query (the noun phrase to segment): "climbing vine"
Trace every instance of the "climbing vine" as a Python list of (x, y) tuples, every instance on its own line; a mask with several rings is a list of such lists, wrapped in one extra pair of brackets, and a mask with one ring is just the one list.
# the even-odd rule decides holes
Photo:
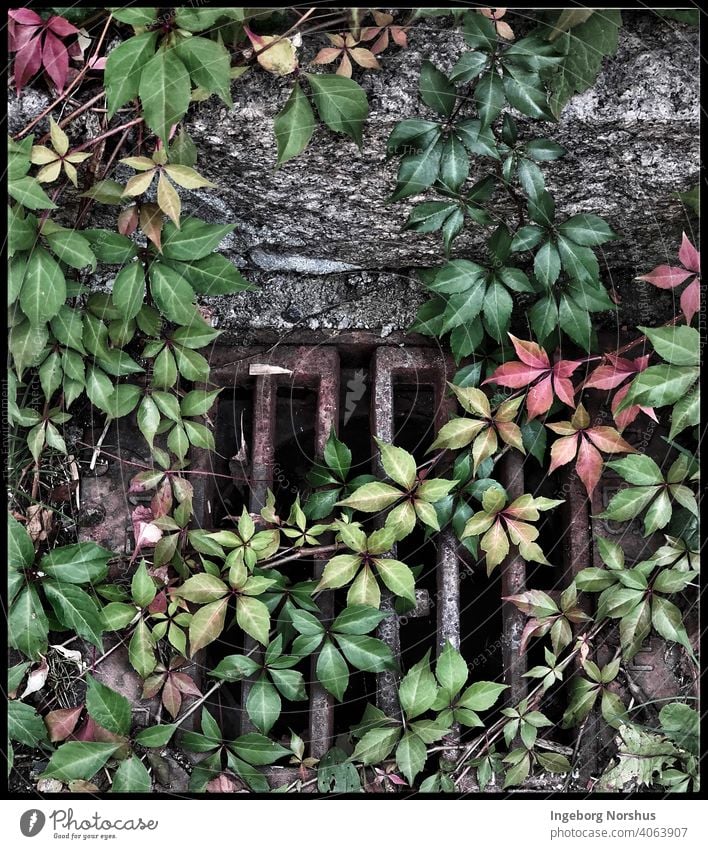
[[(401, 447), (376, 439), (381, 474), (352, 476), (352, 452), (333, 430), (303, 489), (282, 512), (270, 491), (261, 512), (230, 516), (231, 527), (205, 531), (194, 522), (193, 450), (215, 452), (212, 410), (222, 388), (212, 382), (208, 348), (219, 336), (203, 298), (255, 290), (222, 250), (234, 227), (193, 216), (191, 193), (219, 190), (199, 172), (197, 148), (184, 125), (191, 105), (215, 95), (228, 107), (244, 73), (286, 78), (282, 108), (273, 118), (275, 167), (292, 167), (318, 132), (366, 145), (367, 94), (355, 77), (378, 70), (393, 51), (405, 51), (418, 18), (446, 10), (389, 13), (327, 9), (325, 47), (311, 8), (289, 17), (272, 9), (131, 8), (9, 11), (12, 86), (18, 94), (31, 83), (49, 88), (51, 105), (8, 140), (9, 457), (11, 501), (8, 523), (8, 637), (16, 656), (8, 673), (10, 758), (38, 748), (46, 762), (37, 790), (96, 791), (107, 774), (113, 792), (149, 793), (159, 774), (159, 751), (190, 752), (190, 791), (272, 790), (261, 768), (276, 763), (298, 767), (290, 791), (350, 792), (411, 788), (424, 792), (456, 792), (472, 778), (478, 790), (522, 787), (535, 775), (553, 773), (571, 782), (578, 752), (553, 741), (553, 728), (582, 730), (591, 712), (611, 730), (617, 755), (596, 782), (599, 791), (646, 785), (681, 791), (698, 789), (697, 712), (677, 698), (651, 713), (641, 701), (624, 702), (615, 684), (648, 635), (658, 634), (697, 667), (696, 646), (684, 619), (697, 598), (700, 254), (685, 233), (674, 264), (650, 269), (637, 280), (678, 294), (681, 312), (660, 328), (640, 326), (631, 342), (611, 351), (603, 347), (595, 319), (618, 311), (605, 287), (597, 249), (622, 235), (595, 212), (559, 209), (545, 181), (566, 150), (553, 139), (553, 124), (569, 97), (592, 86), (603, 58), (616, 50), (620, 12), (580, 10), (538, 13), (520, 38), (505, 10), (455, 11), (463, 46), (447, 71), (424, 59), (420, 67), (418, 110), (395, 125), (386, 150), (399, 164), (389, 202), (411, 202), (405, 229), (441, 237), (441, 261), (419, 275), (429, 296), (412, 329), (447, 344), (460, 368), (448, 389), (460, 410), (439, 429), (422, 464)], [(517, 701), (502, 682), (479, 680), (462, 647), (447, 643), (404, 668), (377, 630), (387, 618), (414, 610), (420, 566), (397, 559), (396, 546), (417, 530), (430, 539), (450, 528), (461, 550), (493, 573), (514, 556), (551, 570), (556, 553), (541, 548), (541, 529), (567, 500), (554, 472), (573, 468), (595, 515), (622, 524), (641, 519), (645, 537), (662, 532), (666, 540), (644, 561), (628, 563), (621, 545), (597, 538), (603, 566), (582, 563), (560, 594), (532, 589), (504, 598), (526, 617), (520, 649), (544, 660), (528, 670), (529, 692)], [(77, 477), (55, 480), (76, 466), (77, 430), (89, 415), (101, 420), (92, 463), (112, 422), (132, 415), (151, 455), (149, 465), (131, 463), (129, 492), (144, 501), (132, 511), (134, 547), (128, 555), (73, 538), (60, 505), (71, 501)], [(391, 715), (369, 702), (358, 724), (318, 759), (293, 728), (276, 736), (290, 703), (304, 702), (315, 685), (342, 704), (355, 674), (395, 674), (400, 710)], [(129, 700), (100, 680), (101, 662), (122, 644), (152, 709), (149, 725), (135, 728)], [(496, 479), (501, 458), (510, 453), (532, 458), (550, 482), (543, 492), (508, 493)], [(227, 682), (244, 682), (244, 710), (253, 730), (233, 737), (207, 699)], [(666, 465), (661, 467), (622, 434), (647, 418), (669, 425)], [(102, 130), (87, 139), (74, 132), (74, 120), (96, 102), (104, 105)], [(314, 556), (326, 562), (318, 580), (296, 581), (288, 565)], [(609, 503), (598, 509), (594, 494), (608, 472), (623, 482)], [(567, 708), (558, 722), (550, 718), (547, 695), (568, 686)], [(211, 665), (204, 649), (222, 640), (234, 649)], [(61, 664), (71, 697), (48, 694)], [(602, 662), (600, 656), (611, 633), (617, 649)], [(340, 603), (334, 616), (321, 601), (333, 594)], [(193, 676), (195, 661), (206, 667), (199, 684)], [(315, 681), (302, 674), (312, 658)]]

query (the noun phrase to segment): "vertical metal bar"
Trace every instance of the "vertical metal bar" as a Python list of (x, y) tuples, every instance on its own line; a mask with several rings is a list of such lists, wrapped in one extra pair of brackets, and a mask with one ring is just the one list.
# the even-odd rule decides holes
[[(374, 353), (372, 372), (372, 392), (371, 427), (373, 435), (386, 442), (393, 442), (394, 411), (393, 398), (393, 373), (383, 359), (390, 353), (380, 348)], [(394, 595), (388, 590), (382, 587), (381, 600), (381, 610), (390, 614), (378, 625), (377, 636), (388, 645), (396, 659), (400, 659), (400, 628), (398, 618), (394, 609)], [(388, 716), (395, 718), (400, 717), (400, 707), (397, 694), (399, 675), (394, 671), (386, 671), (377, 675), (377, 706)], [(375, 474), (385, 475), (376, 444), (372, 444)], [(395, 558), (395, 546), (390, 554)]]
[[(320, 360), (324, 354), (330, 361), (329, 368), (322, 367), (319, 375), (315, 443), (316, 457), (322, 457), (331, 429), (338, 427), (339, 391), (339, 357), (336, 351), (323, 351), (319, 348)], [(317, 680), (316, 669), (319, 652), (313, 655), (311, 664), (310, 717), (310, 751), (312, 757), (321, 759), (331, 746), (334, 734), (334, 699)], [(318, 598), (322, 619), (326, 622), (334, 619), (334, 592), (328, 591), (320, 594)], [(316, 559), (314, 563), (314, 579), (321, 578), (327, 559)]]
[[(444, 528), (438, 538), (437, 561), (437, 636), (436, 653), (439, 655), (448, 639), (455, 648), (460, 648), (460, 593), (459, 560), (457, 553), (457, 541), (452, 528)], [(434, 384), (435, 400), (435, 428), (436, 432), (446, 423), (456, 407), (454, 398), (446, 396), (446, 381), (450, 367), (449, 362), (442, 354), (438, 354), (441, 360), (436, 365)]]
[[(249, 512), (258, 514), (265, 504), (267, 491), (272, 486), (275, 455), (275, 412), (277, 392), (276, 378), (269, 376), (258, 376), (254, 388), (251, 478), (249, 496)], [(257, 730), (250, 720), (245, 707), (251, 688), (255, 682), (254, 678), (243, 679), (241, 686), (241, 733), (246, 734)], [(252, 656), (256, 660), (262, 659), (263, 651), (258, 642), (246, 634), (244, 638), (244, 653), (253, 652)]]
[(256, 380), (254, 391), (254, 415), (252, 441), (251, 484), (249, 496), (249, 511), (258, 514), (265, 504), (267, 490), (272, 486), (275, 457), (275, 419), (277, 388), (276, 379), (271, 376), (258, 376)]
[[(454, 406), (454, 401), (445, 397), (445, 380), (451, 370), (448, 360), (441, 352), (415, 348), (402, 349), (378, 348), (373, 360), (372, 433), (387, 442), (394, 442), (394, 384), (397, 377), (410, 377), (422, 384), (431, 386), (435, 394), (435, 427), (436, 431), (447, 421), (449, 413)], [(454, 535), (448, 530), (440, 534), (437, 561), (437, 588), (438, 622), (436, 648), (438, 655), (448, 638), (457, 648), (460, 642), (459, 607), (459, 568)], [(386, 671), (378, 676), (377, 705), (390, 716), (397, 716), (399, 712), (397, 692), (398, 674)], [(393, 613), (382, 622), (378, 630), (378, 637), (387, 643), (396, 657), (400, 657), (400, 630), (397, 616)], [(381, 609), (393, 611), (393, 595), (383, 590)], [(376, 473), (383, 473), (377, 449), (373, 445)]]
[[(565, 476), (564, 489), (567, 494), (563, 514), (563, 523), (566, 529), (563, 537), (564, 545), (564, 585), (568, 587), (580, 570), (592, 564), (593, 553), (590, 505), (585, 488), (575, 469), (568, 471)], [(578, 747), (577, 759), (573, 766), (578, 772), (580, 780), (587, 780), (597, 772), (600, 742), (605, 724), (601, 719), (599, 709), (593, 709), (581, 727), (574, 730), (575, 741), (582, 743)], [(585, 613), (591, 614), (593, 605), (590, 596), (581, 594), (579, 604)], [(576, 671), (581, 671), (580, 660), (575, 663)], [(574, 626), (574, 632), (578, 632), (582, 626)], [(582, 741), (577, 740), (581, 732), (583, 736)]]
[(445, 528), (439, 536), (437, 558), (437, 654), (439, 655), (448, 640), (456, 649), (460, 648), (460, 605), (459, 560), (457, 554), (457, 540), (451, 528)]
[[(522, 677), (527, 668), (526, 655), (519, 652), (526, 616), (511, 603), (504, 601), (502, 605), (503, 628), (502, 637), (502, 649), (505, 681), (510, 686), (506, 696), (510, 704), (515, 705), (527, 695), (527, 680)], [(502, 595), (506, 597), (523, 592), (526, 584), (526, 563), (518, 553), (511, 553), (501, 565)], [(508, 451), (502, 459), (502, 477), (510, 502), (522, 495), (524, 490), (523, 459), (518, 452)]]

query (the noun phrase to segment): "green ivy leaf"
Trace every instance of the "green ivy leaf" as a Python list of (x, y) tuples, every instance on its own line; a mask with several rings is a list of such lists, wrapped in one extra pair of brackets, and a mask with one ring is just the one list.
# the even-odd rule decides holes
[(49, 626), (39, 595), (34, 586), (26, 586), (19, 593), (10, 609), (8, 620), (8, 643), (31, 659), (36, 659), (46, 652)]
[(131, 708), (128, 699), (97, 680), (90, 674), (86, 676), (87, 685), (86, 698), (86, 707), (89, 714), (97, 723), (107, 730), (115, 734), (125, 736), (130, 732), (131, 718)]
[(558, 230), (562, 235), (581, 246), (596, 246), (616, 238), (616, 234), (612, 230), (604, 219), (594, 214), (578, 214), (559, 225)]
[(316, 672), (317, 678), (325, 689), (341, 702), (349, 682), (349, 671), (343, 656), (330, 639), (325, 639), (317, 659)]
[(429, 60), (424, 60), (421, 66), (419, 81), (419, 89), (420, 97), (426, 105), (444, 117), (450, 117), (454, 109), (457, 97), (456, 89), (448, 77), (442, 72)]
[(679, 366), (699, 366), (700, 336), (698, 329), (684, 325), (656, 328), (650, 328), (639, 326), (638, 329), (648, 337), (657, 353), (669, 364)]
[(392, 728), (375, 728), (367, 732), (358, 742), (353, 753), (349, 759), (351, 761), (359, 761), (365, 765), (371, 765), (380, 763), (390, 754), (399, 738), (401, 730), (399, 726)]
[(204, 258), (217, 248), (224, 237), (233, 231), (235, 225), (222, 225), (210, 224), (192, 217), (184, 217), (181, 221), (179, 230), (171, 221), (164, 226), (162, 245), (162, 252), (165, 259), (183, 262), (190, 262)]
[(265, 604), (256, 598), (241, 595), (236, 602), (236, 619), (240, 628), (251, 637), (264, 645), (269, 644), (270, 614)]
[(20, 570), (29, 568), (34, 563), (35, 555), (34, 548), (32, 540), (24, 526), (19, 523), (9, 512), (8, 514), (8, 564), (10, 568)]
[(504, 90), (501, 78), (494, 70), (490, 70), (482, 76), (475, 88), (474, 97), (483, 128), (490, 126), (500, 114), (505, 102)]
[(277, 691), (273, 684), (263, 675), (259, 680), (254, 683), (250, 689), (246, 703), (246, 709), (249, 717), (258, 730), (267, 735), (279, 717), (282, 703)]
[(427, 750), (424, 742), (415, 734), (409, 732), (404, 734), (396, 750), (396, 761), (399, 768), (407, 780), (410, 787), (412, 787), (416, 777), (424, 768), (427, 758)]
[(105, 765), (108, 760), (119, 748), (119, 744), (109, 743), (70, 741), (62, 744), (52, 756), (44, 773), (44, 777), (56, 778), (66, 782), (79, 779), (89, 780)]
[(161, 49), (144, 65), (139, 84), (139, 94), (146, 123), (160, 138), (167, 146), (170, 131), (173, 125), (179, 123), (186, 113), (189, 106), (191, 89), (188, 71), (173, 49)]
[(67, 583), (58, 584), (54, 581), (45, 581), (43, 585), (45, 594), (61, 624), (67, 628), (74, 631), (97, 647), (99, 651), (103, 650), (102, 640), (103, 624), (98, 606), (91, 596), (78, 587)]
[(66, 283), (64, 275), (60, 267), (47, 251), (40, 247), (36, 247), (32, 253), (27, 263), (24, 280), (20, 294), (20, 306), (32, 326), (44, 324), (55, 316), (66, 299)]
[(443, 149), (443, 142), (438, 139), (427, 147), (413, 154), (406, 155), (401, 161), (398, 172), (396, 187), (388, 201), (396, 201), (409, 196), (420, 193), (433, 184), (438, 177)]
[(145, 276), (141, 262), (133, 262), (121, 269), (116, 277), (113, 285), (112, 296), (113, 303), (119, 310), (125, 319), (132, 319), (139, 313), (145, 298)]
[(233, 106), (230, 91), (230, 67), (231, 63), (230, 56), (224, 45), (212, 39), (194, 36), (180, 42), (175, 49), (188, 71), (194, 83), (209, 92), (217, 94), (228, 107)]
[(194, 292), (185, 279), (164, 263), (154, 263), (149, 267), (150, 292), (156, 304), (160, 310), (169, 320), (182, 325), (188, 325), (200, 319), (194, 304)]
[(94, 583), (99, 583), (108, 575), (108, 562), (113, 556), (112, 552), (92, 542), (86, 542), (57, 547), (42, 557), (39, 568), (48, 575), (56, 580), (73, 584)]
[(336, 74), (326, 74), (322, 75), (306, 74), (311, 87), (317, 110), (321, 118), (331, 130), (349, 135), (361, 148), (363, 126), (368, 114), (368, 104), (365, 92), (357, 83), (350, 79)]
[(428, 710), (436, 699), (438, 688), (434, 676), (430, 670), (429, 661), (430, 652), (428, 651), (423, 659), (412, 667), (402, 680), (399, 689), (399, 700), (408, 720), (413, 719)]
[(277, 166), (281, 166), (290, 159), (300, 154), (307, 146), (312, 136), (315, 125), (314, 113), (307, 97), (299, 84), (296, 82), (284, 107), (275, 118), (274, 129), (278, 150)]
[(47, 730), (43, 720), (32, 706), (18, 700), (9, 700), (7, 705), (8, 735), (10, 739), (36, 749), (39, 742), (48, 742)]
[(113, 775), (113, 781), (111, 788), (111, 793), (129, 793), (146, 794), (151, 791), (152, 783), (149, 773), (139, 758), (134, 755), (123, 761)]

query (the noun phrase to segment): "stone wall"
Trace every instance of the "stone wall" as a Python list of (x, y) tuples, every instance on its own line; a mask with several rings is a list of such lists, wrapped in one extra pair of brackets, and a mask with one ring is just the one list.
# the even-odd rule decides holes
[[(441, 239), (400, 230), (415, 199), (386, 205), (395, 182), (397, 162), (385, 162), (387, 137), (399, 119), (415, 116), (433, 117), (419, 101), (417, 91), (420, 64), (425, 57), (448, 70), (465, 45), (448, 18), (419, 21), (409, 34), (410, 50), (385, 53), (381, 71), (356, 72), (369, 97), (370, 111), (361, 152), (352, 141), (319, 127), (306, 151), (277, 171), (273, 119), (287, 98), (292, 82), (254, 69), (233, 84), (233, 112), (215, 98), (193, 106), (186, 126), (199, 148), (199, 170), (219, 185), (219, 190), (195, 192), (184, 199), (184, 210), (215, 221), (237, 224), (226, 245), (228, 254), (260, 291), (210, 299), (218, 325), (239, 340), (260, 329), (377, 329), (383, 334), (407, 328), (425, 297), (414, 275), (415, 268), (442, 262)], [(674, 193), (692, 188), (699, 180), (699, 51), (697, 29), (647, 13), (625, 12), (617, 54), (606, 61), (595, 86), (566, 105), (558, 124), (520, 121), (524, 133), (550, 136), (570, 150), (564, 159), (545, 167), (548, 185), (563, 213), (593, 211), (605, 216), (622, 238), (606, 246), (600, 263), (605, 283), (611, 281), (621, 296), (621, 322), (631, 325), (673, 313), (672, 297), (632, 278), (673, 257), (682, 231), (692, 226)], [(482, 244), (481, 229), (471, 229), (454, 244), (454, 255), (475, 258)], [(11, 129), (27, 119), (29, 91), (24, 101), (11, 103)], [(114, 220), (104, 207), (93, 222), (111, 226)], [(309, 60), (318, 46), (307, 40), (303, 61)], [(475, 166), (481, 176), (485, 165), (482, 159)]]

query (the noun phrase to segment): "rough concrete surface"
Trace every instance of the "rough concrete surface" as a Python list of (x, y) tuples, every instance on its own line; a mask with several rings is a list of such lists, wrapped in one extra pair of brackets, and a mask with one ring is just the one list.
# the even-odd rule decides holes
[[(210, 220), (236, 223), (235, 232), (223, 243), (229, 256), (260, 291), (210, 299), (216, 324), (240, 338), (259, 329), (379, 329), (383, 335), (408, 327), (425, 296), (413, 273), (417, 267), (440, 264), (444, 259), (440, 237), (405, 232), (401, 229), (417, 197), (386, 205), (396, 180), (397, 162), (386, 162), (386, 141), (395, 124), (404, 117), (433, 117), (417, 96), (419, 69), (424, 57), (449, 70), (465, 45), (447, 17), (418, 22), (409, 34), (409, 50), (392, 49), (382, 56), (382, 71), (355, 71), (355, 77), (369, 94), (370, 113), (361, 150), (351, 141), (320, 126), (306, 151), (277, 171), (273, 120), (288, 96), (293, 80), (274, 77), (257, 68), (233, 83), (234, 110), (230, 111), (216, 97), (192, 107), (186, 126), (199, 149), (198, 169), (219, 185), (219, 190), (184, 193), (184, 210)], [(698, 30), (648, 13), (625, 12), (617, 55), (605, 61), (596, 85), (567, 104), (557, 125), (520, 119), (523, 134), (553, 138), (570, 150), (566, 158), (543, 167), (560, 213), (593, 211), (606, 217), (622, 238), (602, 247), (601, 268), (606, 283), (612, 282), (622, 298), (621, 323), (635, 324), (659, 313), (673, 314), (672, 297), (632, 278), (674, 257), (682, 229), (691, 230), (681, 203), (673, 194), (693, 187), (699, 180)], [(480, 258), (483, 230), (471, 227), (454, 245), (454, 256)], [(37, 111), (37, 93), (30, 92), (10, 107), (10, 128), (21, 126)], [(95, 223), (113, 223), (113, 209), (98, 209)], [(308, 40), (300, 63), (310, 61), (319, 46)], [(485, 174), (485, 160), (473, 163), (473, 176)]]

